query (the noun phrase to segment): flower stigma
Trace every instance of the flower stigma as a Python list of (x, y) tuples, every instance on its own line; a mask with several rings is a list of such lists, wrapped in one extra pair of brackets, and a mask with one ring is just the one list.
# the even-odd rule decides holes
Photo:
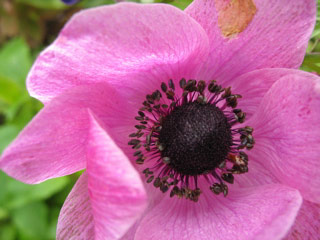
[(189, 80), (181, 79), (179, 83), (180, 88), (177, 92), (172, 80), (161, 84), (161, 91), (157, 90), (147, 96), (135, 119), (139, 122), (135, 127), (137, 131), (129, 135), (131, 139), (128, 143), (135, 150), (136, 164), (148, 166), (142, 171), (148, 184), (153, 182), (154, 187), (159, 188), (161, 192), (165, 193), (170, 189), (170, 197), (184, 198), (197, 202), (202, 192), (198, 183), (199, 178), (203, 177), (209, 182), (211, 191), (215, 194), (223, 193), (226, 197), (228, 193), (227, 183), (232, 184), (234, 180), (234, 174), (242, 174), (248, 172), (248, 155), (243, 151), (252, 149), (255, 143), (252, 134), (254, 129), (248, 126), (236, 128), (235, 125), (244, 123), (246, 114), (236, 107), (241, 95), (231, 93), (231, 87), (223, 88), (213, 80), (208, 84), (204, 81)]

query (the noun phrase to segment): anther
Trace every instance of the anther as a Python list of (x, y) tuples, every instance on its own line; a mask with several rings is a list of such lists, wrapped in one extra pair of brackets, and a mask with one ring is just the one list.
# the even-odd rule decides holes
[(148, 173), (149, 172), (149, 168), (147, 168), (143, 170), (143, 173)]
[(158, 188), (159, 186), (160, 188), (161, 182), (161, 181), (159, 177), (157, 177), (153, 183), (154, 187)]
[(169, 87), (173, 90), (175, 90), (175, 87), (172, 79), (170, 79), (168, 83)]
[(220, 184), (217, 183), (213, 184), (211, 187), (210, 185), (210, 190), (214, 193), (218, 195), (219, 194), (223, 191), (223, 190)]
[(229, 87), (225, 89), (224, 92), (221, 97), (222, 98), (224, 99), (230, 97), (231, 95), (231, 87)]
[(196, 80), (188, 80), (188, 81), (184, 89), (190, 92), (196, 91), (197, 87), (196, 89)]
[(161, 84), (161, 88), (164, 93), (168, 92), (167, 91), (167, 86), (163, 81)]
[(136, 161), (136, 163), (140, 165), (144, 163), (144, 160), (147, 158), (143, 157), (139, 157)]
[(209, 83), (208, 88), (209, 92), (214, 93), (219, 93), (223, 91), (222, 87), (219, 85), (217, 85), (215, 80), (213, 80)]
[(154, 104), (154, 100), (151, 95), (147, 95), (146, 98), (149, 104)]
[(234, 115), (236, 120), (240, 123), (242, 123), (246, 120), (245, 119), (246, 114), (239, 109), (234, 109), (233, 111), (235, 115)]
[(230, 173), (223, 173), (225, 174), (221, 174), (223, 175), (221, 176), (223, 180), (224, 180), (229, 183), (233, 184), (234, 180), (234, 176)]
[(172, 197), (179, 192), (179, 188), (176, 186), (174, 187), (173, 188), (170, 193), (170, 197)]
[(237, 102), (237, 98), (233, 95), (231, 96), (226, 99), (227, 101), (227, 106), (234, 108), (236, 107), (238, 103)]
[(200, 94), (203, 94), (203, 92), (205, 89), (206, 85), (205, 81), (201, 80), (198, 82), (197, 88), (198, 86), (198, 90)]
[(169, 100), (174, 100), (174, 95), (175, 95), (174, 91), (170, 90), (166, 92), (166, 95)]
[(145, 134), (142, 132), (139, 133), (136, 133), (136, 137), (139, 138)]
[(155, 176), (150, 176), (152, 177), (148, 178), (147, 183), (151, 183), (153, 181), (154, 177)]
[(138, 111), (138, 113), (140, 116), (141, 117), (145, 117), (145, 115), (142, 111)]
[(136, 145), (140, 143), (141, 141), (137, 139), (133, 139), (129, 141), (128, 144), (129, 145)]
[(160, 186), (160, 190), (164, 193), (168, 191), (169, 187), (167, 185), (163, 184)]
[(146, 129), (146, 126), (142, 125), (135, 125), (135, 128), (140, 129), (138, 130), (142, 129)]
[(151, 95), (154, 101), (159, 101), (160, 100), (162, 96), (159, 90), (156, 90), (156, 91), (151, 94), (153, 95)]
[(132, 155), (137, 156), (142, 156), (141, 153), (141, 151), (137, 151)]
[(248, 133), (248, 134), (252, 134), (253, 132), (253, 128), (249, 126), (245, 126), (242, 130)]
[(186, 85), (186, 79), (182, 78), (179, 83), (181, 89), (184, 89)]
[(137, 144), (132, 147), (134, 149), (139, 149), (141, 146), (141, 144)]
[[(144, 164), (146, 159), (151, 166), (142, 171), (147, 183), (153, 183), (154, 187), (158, 188), (164, 193), (170, 189), (170, 197), (184, 198), (197, 203), (202, 191), (201, 186), (198, 186), (198, 178), (202, 177), (210, 183), (210, 190), (215, 194), (222, 194), (227, 197), (228, 191), (228, 184), (234, 184), (234, 174), (242, 174), (248, 172), (248, 156), (244, 151), (249, 150), (254, 146), (253, 129), (249, 126), (234, 129), (234, 125), (245, 122), (246, 114), (240, 109), (236, 109), (240, 95), (231, 93), (231, 87), (224, 88), (214, 80), (207, 83), (203, 80), (197, 81), (193, 79), (187, 80), (183, 78), (179, 80), (179, 86), (182, 90), (181, 96), (176, 96), (174, 80), (170, 78), (167, 84), (162, 81), (160, 90), (164, 93), (166, 98), (162, 98), (162, 92), (156, 90), (147, 95), (135, 118), (139, 123), (134, 127), (138, 130), (128, 136), (132, 139), (127, 143), (135, 150), (133, 154), (137, 164)], [(225, 102), (220, 104), (221, 100)]]
[(128, 136), (130, 137), (136, 137), (137, 135), (137, 133), (133, 133)]

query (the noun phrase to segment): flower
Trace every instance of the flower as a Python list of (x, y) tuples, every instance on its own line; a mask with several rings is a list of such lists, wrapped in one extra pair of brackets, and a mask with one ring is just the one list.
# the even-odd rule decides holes
[[(72, 5), (79, 2), (79, 0), (61, 0), (62, 2), (68, 5)], [(120, 2), (125, 0), (113, 0), (116, 2)]]
[[(4, 152), (0, 161), (0, 168), (11, 176), (28, 183), (37, 183), (50, 178), (62, 176), (86, 168), (66, 200), (60, 214), (57, 232), (57, 239), (276, 239), (313, 239), (319, 235), (319, 156), (320, 128), (319, 124), (320, 80), (318, 76), (297, 70), (303, 59), (308, 39), (314, 26), (316, 5), (314, 0), (228, 1), (218, 1), (196, 0), (183, 12), (171, 6), (158, 4), (144, 5), (128, 3), (96, 8), (76, 14), (64, 28), (55, 42), (40, 54), (28, 76), (27, 85), (29, 93), (43, 102), (45, 107), (20, 134), (17, 138)], [(208, 85), (213, 78), (225, 89), (230, 86), (233, 92), (242, 96), (237, 105), (247, 114), (245, 124), (254, 128), (255, 147), (250, 151), (244, 150), (249, 157), (249, 172), (235, 177), (226, 197), (212, 193), (203, 174), (199, 174), (198, 185), (202, 192), (197, 202), (182, 198), (172, 198), (146, 182), (143, 186), (136, 172), (144, 169), (136, 165), (136, 170), (129, 164), (135, 162), (132, 148), (127, 143), (136, 123), (135, 117), (146, 97), (161, 87), (162, 82), (168, 82), (171, 90), (178, 86), (182, 78), (202, 80)], [(182, 80), (182, 89), (176, 88), (176, 95), (183, 94), (185, 84)]]
[(62, 0), (62, 2), (68, 5), (71, 5), (76, 3), (80, 0)]

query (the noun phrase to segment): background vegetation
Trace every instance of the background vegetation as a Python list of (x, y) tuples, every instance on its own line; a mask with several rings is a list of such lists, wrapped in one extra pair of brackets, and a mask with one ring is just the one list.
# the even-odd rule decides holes
[[(58, 0), (0, 0), (0, 155), (3, 150), (42, 107), (42, 103), (28, 96), (25, 84), (26, 76), (33, 62), (40, 51), (54, 40), (61, 28), (71, 15), (81, 9), (106, 4), (112, 4), (113, 0), (84, 0), (73, 6), (65, 5)], [(27, 185), (10, 178), (4, 173), (0, 171), (0, 240), (49, 240), (54, 239), (59, 211), (66, 197), (79, 175), (77, 174), (47, 181), (37, 185)], [(307, 71), (320, 73), (320, 15), (318, 15), (317, 24), (310, 41), (304, 62), (301, 68)], [(144, 2), (163, 2), (171, 4), (183, 9), (192, 1), (189, 0), (163, 1), (159, 0), (140, 0)]]

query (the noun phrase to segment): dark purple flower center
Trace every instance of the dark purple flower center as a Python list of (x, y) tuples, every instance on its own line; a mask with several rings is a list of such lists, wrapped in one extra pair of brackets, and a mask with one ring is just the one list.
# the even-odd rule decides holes
[(220, 165), (225, 159), (231, 148), (232, 142), (231, 126), (223, 112), (217, 107), (211, 104), (203, 104), (196, 102), (190, 102), (177, 107), (167, 116), (163, 119), (162, 128), (159, 134), (159, 143), (165, 146), (163, 151), (161, 151), (161, 157), (170, 159), (169, 166), (181, 174), (186, 175), (195, 176), (212, 171)]
[(249, 126), (236, 128), (237, 124), (245, 122), (245, 113), (236, 108), (239, 95), (231, 93), (231, 88), (223, 88), (213, 80), (208, 83), (201, 81), (181, 79), (179, 83), (182, 92), (181, 96), (176, 96), (175, 84), (170, 79), (168, 85), (162, 82), (161, 89), (165, 96), (158, 90), (147, 96), (135, 119), (139, 122), (135, 127), (137, 131), (129, 135), (131, 139), (128, 143), (135, 151), (136, 163), (148, 166), (143, 170), (147, 183), (152, 183), (164, 193), (171, 189), (170, 196), (182, 197), (197, 202), (202, 191), (198, 183), (199, 177), (204, 177), (210, 184), (210, 190), (216, 194), (223, 193), (225, 197), (229, 191), (226, 183), (232, 184), (234, 180), (234, 174), (242, 174), (248, 172), (248, 156), (242, 149), (250, 150), (254, 144), (254, 140), (252, 136), (253, 129)]

